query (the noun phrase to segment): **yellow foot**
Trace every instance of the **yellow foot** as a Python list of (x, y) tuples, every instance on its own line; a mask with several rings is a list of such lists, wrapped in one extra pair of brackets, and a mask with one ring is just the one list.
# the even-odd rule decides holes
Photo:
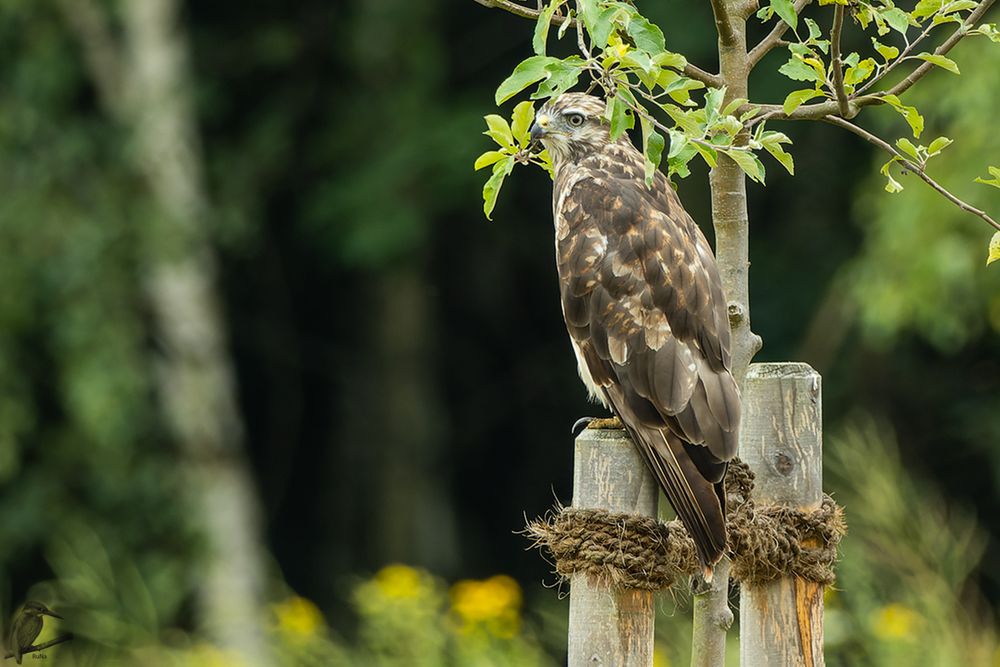
[(590, 421), (586, 428), (591, 429), (622, 429), (623, 425), (621, 421), (617, 416), (606, 418), (597, 418)]

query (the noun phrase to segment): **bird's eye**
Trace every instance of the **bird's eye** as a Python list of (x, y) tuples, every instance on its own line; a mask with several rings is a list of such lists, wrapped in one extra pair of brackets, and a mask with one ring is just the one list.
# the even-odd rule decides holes
[(578, 127), (583, 124), (585, 119), (583, 115), (578, 113), (572, 113), (567, 115), (567, 121), (570, 125), (574, 127)]

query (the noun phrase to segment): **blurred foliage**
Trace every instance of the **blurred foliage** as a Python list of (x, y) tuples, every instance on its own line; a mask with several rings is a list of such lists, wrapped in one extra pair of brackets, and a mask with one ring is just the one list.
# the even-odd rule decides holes
[(947, 501), (933, 485), (905, 467), (890, 428), (862, 418), (826, 444), (825, 469), (830, 488), (849, 516), (850, 532), (843, 542), (836, 587), (828, 592), (826, 616), (827, 660), (830, 665), (991, 665), (1000, 659), (1000, 635), (994, 614), (977, 585), (976, 572), (983, 562), (987, 536), (970, 508)]
[[(978, 336), (1000, 334), (1000, 272), (984, 269), (985, 259), (983, 248), (991, 236), (989, 228), (930, 189), (914, 175), (903, 179), (905, 190), (889, 197), (871, 182), (858, 201), (856, 217), (865, 233), (864, 250), (843, 269), (848, 297), (858, 305), (860, 323), (865, 336), (882, 346), (891, 345), (903, 332), (912, 331), (945, 352), (954, 353)], [(988, 211), (1000, 210), (1000, 190), (973, 183), (1000, 150), (1000, 137), (994, 123), (986, 121), (996, 112), (996, 91), (1000, 85), (1000, 48), (984, 39), (970, 39), (957, 46), (954, 57), (973, 64), (959, 77), (936, 71), (908, 93), (907, 99), (921, 108), (934, 125), (927, 134), (961, 138), (930, 162), (929, 171), (945, 186), (974, 205)], [(883, 134), (888, 136), (890, 118), (887, 113), (880, 117)], [(873, 168), (871, 181), (880, 181)]]

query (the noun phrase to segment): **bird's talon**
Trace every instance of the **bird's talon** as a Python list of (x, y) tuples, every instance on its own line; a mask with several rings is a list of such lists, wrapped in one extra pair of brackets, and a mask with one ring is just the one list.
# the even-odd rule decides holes
[(580, 432), (588, 427), (590, 423), (599, 418), (593, 417), (582, 417), (573, 424), (571, 428), (571, 434), (575, 436)]

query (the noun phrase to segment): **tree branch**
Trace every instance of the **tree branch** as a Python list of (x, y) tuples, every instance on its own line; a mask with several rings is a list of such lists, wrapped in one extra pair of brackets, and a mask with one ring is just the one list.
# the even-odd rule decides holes
[[(952, 34), (949, 38), (933, 51), (934, 55), (945, 55), (960, 41), (966, 36), (968, 31), (990, 8), (996, 0), (982, 0), (980, 4)], [(935, 65), (929, 62), (924, 62), (909, 75), (890, 89), (888, 93), (899, 96), (926, 75)]]
[(711, 0), (711, 5), (719, 38), (719, 45), (726, 47), (734, 45), (737, 40), (737, 36), (734, 30), (730, 13), (733, 8), (727, 0)]
[(841, 55), (841, 37), (844, 15), (844, 5), (835, 4), (833, 25), (831, 29), (831, 53), (833, 76), (833, 91), (842, 117), (849, 118), (850, 111), (848, 98), (844, 88), (843, 67)]
[[(789, 114), (785, 113), (782, 105), (749, 103), (740, 108), (741, 113), (752, 108), (758, 108), (758, 115), (747, 122), (748, 129), (762, 122), (769, 120), (822, 120), (829, 116), (840, 116), (842, 110), (837, 100), (828, 100), (820, 103), (802, 105)], [(872, 94), (848, 100), (846, 119), (854, 118), (863, 107), (885, 103), (879, 94)]]
[[(531, 9), (515, 3), (510, 0), (472, 0), (485, 7), (501, 9), (519, 17), (536, 20), (540, 14), (539, 10)], [(684, 67), (679, 70), (684, 76), (701, 82), (710, 87), (719, 87), (723, 84), (720, 75), (710, 73), (688, 62)], [(561, 25), (568, 20), (566, 16), (554, 15), (551, 21), (557, 25)], [(62, 0), (66, 3), (74, 0)], [(580, 21), (575, 21), (578, 28)]]
[[(39, 645), (32, 645), (21, 651), (22, 655), (43, 650), (62, 643), (69, 641), (74, 638), (72, 634), (66, 634)], [(15, 656), (13, 652), (7, 652), (3, 659), (9, 659)]]
[[(483, 6), (489, 8), (497, 8), (502, 9), (512, 14), (525, 18), (537, 19), (540, 11), (530, 9), (517, 4), (509, 0), (473, 0)], [(558, 17), (554, 16), (552, 20), (560, 26), (566, 18), (561, 16)]]
[[(779, 18), (778, 22), (769, 34), (749, 52), (748, 57), (749, 65), (751, 69), (771, 50), (780, 44), (782, 37), (790, 26), (783, 20)], [(794, 7), (797, 16), (809, 4), (810, 0), (795, 0)]]
[(894, 61), (888, 65), (885, 69), (870, 79), (863, 85), (855, 90), (855, 95), (859, 95), (870, 88), (876, 83), (887, 75), (897, 66), (906, 59), (916, 46), (926, 38), (935, 26), (931, 21), (924, 30), (914, 41), (909, 43)]
[(968, 204), (956, 196), (939, 184), (927, 174), (922, 167), (898, 151), (885, 141), (860, 127), (836, 116), (826, 116), (824, 121), (850, 131), (898, 159), (908, 169), (919, 176), (922, 180), (939, 193), (962, 210), (981, 218), (996, 229), (1000, 231), (1000, 223), (995, 220), (983, 211)]

